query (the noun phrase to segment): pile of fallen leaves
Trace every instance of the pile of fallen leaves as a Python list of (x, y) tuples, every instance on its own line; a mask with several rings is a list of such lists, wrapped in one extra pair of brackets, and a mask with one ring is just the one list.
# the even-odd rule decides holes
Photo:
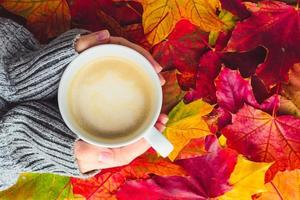
[(274, 1), (207, 0), (138, 0), (134, 1), (108, 0), (17, 0), (0, 0), (0, 16), (12, 16), (29, 29), (44, 43), (71, 28), (82, 28), (94, 31), (106, 28), (114, 35), (122, 36), (147, 48), (164, 68), (163, 74), (168, 82), (163, 87), (164, 95), (163, 112), (168, 113), (170, 119), (163, 134), (174, 144), (175, 148), (167, 159), (161, 158), (151, 149), (127, 166), (105, 170), (91, 179), (85, 180), (46, 174), (23, 174), (15, 186), (0, 194), (1, 199), (144, 199), (201, 199), (240, 200), (249, 199), (300, 200), (300, 109), (300, 14), (297, 1), (288, 0), (284, 2)]

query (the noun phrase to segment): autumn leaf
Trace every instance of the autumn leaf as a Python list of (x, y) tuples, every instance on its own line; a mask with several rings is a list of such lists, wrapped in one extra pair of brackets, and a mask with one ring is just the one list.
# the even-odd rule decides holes
[(200, 57), (206, 50), (206, 44), (208, 40), (208, 34), (204, 33), (196, 26), (192, 24), (187, 20), (181, 20), (176, 23), (175, 27), (169, 36), (167, 40), (165, 40), (158, 44), (154, 46), (153, 51), (153, 55), (156, 60), (161, 64), (164, 70), (177, 68), (181, 72), (195, 72), (198, 65), (198, 61)]
[(139, 200), (143, 199), (150, 200), (172, 200), (193, 199), (197, 199), (204, 200), (207, 199), (197, 193), (199, 189), (194, 184), (191, 178), (186, 178), (177, 176), (165, 177), (158, 176), (154, 176), (153, 178), (146, 180), (141, 180), (129, 181), (125, 183), (117, 193), (118, 200), (125, 200), (129, 199), (134, 200)]
[(207, 153), (206, 149), (205, 148), (205, 138), (196, 138), (198, 139), (193, 139), (181, 150), (176, 159), (180, 160), (181, 159), (185, 159), (197, 157), (203, 155)]
[(195, 86), (195, 83), (198, 65), (198, 61), (203, 53), (207, 50), (206, 45), (208, 38), (208, 34), (201, 32), (197, 27), (186, 20), (180, 20), (176, 25), (174, 29), (170, 35), (169, 35), (168, 39), (160, 43), (154, 47), (153, 55), (156, 60), (163, 66), (164, 70), (173, 69), (173, 68), (178, 69), (177, 78), (179, 85), (182, 89), (186, 91)]
[[(210, 50), (201, 55), (197, 69), (193, 76), (195, 80), (195, 87), (190, 87), (188, 93), (184, 96), (184, 101), (188, 103), (189, 102), (202, 98), (206, 101), (212, 104), (216, 103), (217, 100), (216, 95), (216, 91), (215, 80), (219, 73), (222, 66), (224, 65), (233, 69), (238, 69), (242, 74), (250, 76), (254, 68), (254, 71), (259, 63), (263, 62), (264, 56), (264, 52), (261, 48), (257, 48), (245, 53), (236, 53), (224, 52), (224, 48), (225, 48), (230, 37), (230, 33), (221, 33), (218, 37), (214, 48), (210, 47)], [(180, 81), (180, 77), (178, 77), (179, 83), (180, 85), (187, 84)], [(190, 73), (183, 72), (181, 75), (185, 75)], [(186, 89), (187, 85), (183, 85), (186, 86), (182, 89)]]
[(237, 200), (235, 199), (244, 200), (249, 200), (253, 194), (262, 192), (266, 191), (266, 189), (264, 185), (264, 181), (265, 173), (271, 164), (272, 163), (254, 162), (250, 161), (246, 159), (242, 156), (238, 156), (238, 160), (233, 172), (232, 173), (229, 181), (232, 186), (232, 190), (229, 191), (217, 199), (221, 200)]
[(256, 70), (256, 74), (264, 83), (269, 88), (282, 81), (288, 81), (288, 75), (287, 73), (294, 64), (300, 61), (300, 51), (297, 45), (300, 43), (300, 26), (298, 26), (299, 22), (299, 10), (282, 2), (276, 1), (264, 1), (257, 4), (252, 4), (248, 3), (248, 8), (252, 11), (252, 15), (243, 21), (238, 23), (232, 34), (232, 36), (227, 46), (227, 50), (241, 52), (248, 51), (257, 47), (258, 46), (262, 46), (266, 48), (268, 52), (265, 60)]
[[(204, 197), (214, 197), (219, 196), (230, 190), (232, 188), (228, 182), (229, 177), (230, 177), (237, 162), (237, 154), (234, 150), (227, 148), (221, 148), (218, 140), (215, 135), (211, 135), (206, 137), (206, 150), (208, 153), (202, 156), (194, 158), (188, 159), (184, 159), (176, 161), (179, 165), (183, 167), (190, 176), (199, 184), (202, 188), (199, 192), (204, 192)], [(199, 166), (201, 166), (201, 170), (199, 170)]]
[(164, 113), (168, 113), (175, 105), (181, 101), (185, 93), (186, 92), (182, 91), (178, 84), (176, 76), (176, 71), (174, 70), (170, 71), (166, 71), (161, 73), (161, 75), (165, 78), (166, 82), (162, 87), (163, 91), (163, 99), (162, 112)]
[(99, 0), (95, 1), (89, 0), (75, 0), (70, 2), (70, 8), (72, 19), (72, 25), (79, 28), (84, 28), (93, 31), (98, 31), (104, 28), (109, 28), (112, 33), (115, 34), (119, 31), (113, 29), (117, 26), (122, 27), (133, 24), (137, 24), (141, 23), (142, 19), (141, 17), (142, 13), (142, 8), (140, 4), (136, 2), (130, 1), (132, 2), (118, 2), (110, 0)]
[(68, 200), (74, 199), (72, 188), (69, 177), (61, 176), (50, 174), (23, 173), (19, 177), (18, 182), (13, 186), (7, 190), (0, 192), (0, 200), (10, 200), (12, 199), (17, 200), (32, 199), (30, 200), (53, 199), (70, 199)]
[(260, 196), (256, 199), (258, 200), (300, 200), (300, 171), (299, 169), (291, 171), (279, 172), (271, 182), (266, 184), (267, 191), (257, 196)]
[(176, 0), (172, 1), (166, 0), (161, 1), (149, 0), (141, 0), (139, 1), (143, 6), (143, 10), (144, 10), (142, 18), (143, 18), (143, 22), (144, 32), (147, 37), (148, 41), (153, 45), (154, 45), (160, 42), (168, 36), (174, 27), (176, 23), (182, 16), (180, 6), (182, 4), (182, 0)]
[(190, 88), (195, 86), (196, 74), (198, 66), (198, 61), (200, 57), (207, 49), (206, 44), (208, 40), (208, 34), (201, 32), (198, 27), (197, 27), (186, 20), (180, 20), (176, 25), (172, 32), (169, 36), (167, 40), (163, 41), (155, 46), (154, 45), (153, 55), (156, 60), (160, 63), (165, 70), (176, 69), (178, 70), (177, 77), (177, 81), (179, 85), (182, 90), (189, 90)]
[(227, 68), (223, 68), (215, 82), (216, 84), (217, 89), (216, 94), (218, 101), (218, 105), (233, 113), (237, 112), (244, 104), (246, 99), (247, 100), (253, 102), (255, 102), (255, 97), (251, 94), (252, 90), (249, 80), (244, 80), (241, 76), (238, 71), (231, 70)]
[(154, 174), (164, 176), (170, 176), (175, 175), (182, 176), (186, 174), (186, 173), (181, 167), (166, 160), (162, 158), (157, 156), (156, 152), (149, 150), (143, 155), (133, 161), (133, 162), (126, 166), (104, 170), (99, 174), (96, 175), (96, 176), (86, 180), (73, 178), (71, 180), (74, 190), (73, 188), (75, 194), (80, 194), (88, 199), (116, 199), (115, 195), (114, 195), (119, 188), (121, 186), (129, 179), (143, 179), (148, 178), (150, 174)]
[(70, 28), (70, 16), (68, 4), (66, 0), (45, 0), (41, 1), (21, 0), (15, 1), (17, 0), (1, 0), (1, 5), (9, 11), (13, 13), (17, 14), (27, 19), (27, 27), (33, 32), (35, 36), (43, 42), (46, 42), (48, 38), (53, 38), (66, 31)]
[(215, 122), (218, 126), (219, 130), (220, 130), (226, 126), (227, 125), (231, 123), (231, 121), (232, 117), (230, 112), (225, 109), (221, 108), (223, 107), (218, 107), (220, 108), (215, 109), (215, 113), (216, 113), (214, 117), (216, 122)]
[(216, 103), (216, 90), (214, 82), (214, 80), (218, 75), (220, 71), (222, 65), (221, 64), (221, 54), (218, 52), (213, 51), (209, 51), (206, 53), (200, 58), (199, 65), (196, 77), (196, 87), (187, 93), (184, 98), (185, 102), (191, 102), (195, 100), (200, 99), (202, 98), (208, 102), (213, 103), (211, 104)]
[(164, 134), (168, 139), (174, 146), (174, 149), (169, 156), (170, 160), (175, 160), (175, 159), (184, 146), (188, 144), (190, 140), (196, 138), (200, 138), (210, 134), (210, 131), (207, 124), (201, 117), (208, 114), (212, 111), (213, 107), (209, 104), (201, 100), (199, 100), (189, 104), (185, 104), (181, 101), (169, 114), (169, 120), (165, 129)]
[(216, 10), (220, 5), (218, 0), (207, 1), (203, 0), (194, 0), (190, 1), (178, 0), (164, 0), (160, 1), (148, 0), (138, 0), (143, 6), (144, 11), (143, 14), (143, 25), (145, 34), (147, 37), (149, 42), (153, 45), (157, 44), (166, 38), (171, 32), (178, 21), (183, 18), (189, 19), (193, 23), (197, 25), (202, 30), (206, 31), (217, 30), (221, 30), (223, 25), (216, 15)]
[(216, 14), (216, 10), (221, 8), (221, 5), (219, 0), (208, 0), (210, 1), (204, 0), (188, 0), (190, 1), (185, 1), (185, 6), (184, 4), (185, 12), (185, 17), (190, 20), (193, 24), (197, 25), (200, 29), (206, 32), (215, 31), (220, 31), (223, 27), (224, 24), (222, 22), (218, 17)]
[[(142, 199), (146, 197), (151, 197), (151, 200), (172, 199), (198, 199), (202, 200), (216, 197), (231, 189), (231, 187), (228, 182), (229, 177), (233, 170), (237, 160), (237, 156), (236, 152), (228, 148), (223, 149), (219, 147), (218, 140), (214, 137), (211, 142), (210, 146), (207, 147), (208, 154), (198, 157), (188, 159), (178, 160), (177, 163), (183, 167), (187, 171), (189, 176), (185, 177), (175, 176), (154, 176), (146, 180), (141, 180), (127, 181), (120, 189), (117, 194), (118, 199), (131, 199), (135, 200)], [(134, 193), (134, 195), (130, 195)]]
[(265, 48), (261, 47), (257, 47), (257, 48), (251, 50), (251, 51), (236, 53), (235, 51), (234, 53), (230, 52), (225, 52), (223, 55), (222, 60), (225, 66), (230, 68), (231, 69), (238, 69), (243, 77), (245, 78), (250, 77), (255, 74), (258, 65), (264, 62), (266, 56), (266, 52)]
[(240, 153), (244, 155), (250, 160), (260, 162), (270, 162), (277, 161), (273, 164), (277, 166), (279, 161), (285, 168), (274, 168), (273, 175), (279, 170), (300, 168), (300, 139), (299, 130), (300, 119), (290, 115), (282, 116), (272, 116), (262, 111), (244, 104), (243, 108), (238, 111), (237, 114), (233, 114), (232, 124), (225, 127), (222, 132), (227, 139), (227, 144), (229, 148), (235, 149)]
[(136, 23), (138, 24), (133, 24), (127, 25), (122, 28), (122, 30), (124, 34), (124, 38), (125, 38), (134, 43), (138, 44), (147, 50), (149, 50), (151, 49), (151, 45), (147, 40), (143, 32), (143, 27), (141, 23)]
[(235, 113), (241, 108), (243, 107), (244, 103), (248, 104), (261, 109), (267, 112), (272, 113), (273, 110), (277, 111), (279, 104), (279, 96), (275, 95), (266, 100), (262, 104), (258, 104), (254, 96), (250, 81), (250, 79), (244, 79), (237, 70), (231, 70), (227, 68), (223, 68), (218, 77), (215, 81), (216, 87), (217, 89), (216, 94), (219, 106), (230, 112)]
[(21, 16), (16, 14), (16, 13), (14, 14), (8, 11), (4, 8), (1, 6), (2, 0), (0, 0), (0, 17), (7, 18), (12, 20), (23, 26), (27, 25), (26, 24), (26, 20), (25, 18)]
[(123, 37), (133, 42), (137, 43), (147, 49), (151, 48), (144, 35), (143, 31), (142, 22), (142, 8), (140, 4), (136, 2), (117, 2), (109, 0), (99, 0), (95, 1), (91, 0), (76, 0), (70, 3), (70, 8), (72, 19), (72, 26), (76, 28), (81, 28), (86, 29), (92, 31), (98, 31), (103, 29), (107, 29), (110, 31), (111, 35)]

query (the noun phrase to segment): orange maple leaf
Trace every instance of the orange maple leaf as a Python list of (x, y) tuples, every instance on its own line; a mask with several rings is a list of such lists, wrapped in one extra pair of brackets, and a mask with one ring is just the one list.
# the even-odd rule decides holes
[(0, 4), (6, 9), (11, 12), (15, 14), (20, 15), (27, 19), (27, 26), (41, 42), (46, 42), (48, 38), (53, 38), (69, 29), (70, 27), (70, 22), (71, 18), (70, 16), (68, 4), (66, 0), (39, 0), (35, 1), (27, 0), (3, 0)]

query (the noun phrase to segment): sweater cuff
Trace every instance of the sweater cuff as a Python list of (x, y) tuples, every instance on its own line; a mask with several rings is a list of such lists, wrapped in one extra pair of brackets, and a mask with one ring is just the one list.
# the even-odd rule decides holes
[(75, 49), (75, 43), (78, 37), (82, 34), (90, 33), (89, 31), (80, 29), (73, 29), (64, 33), (50, 42), (50, 43), (39, 48), (39, 50), (28, 53), (16, 58), (16, 61), (10, 63), (6, 63), (7, 69), (5, 69), (0, 65), (0, 89), (5, 100), (9, 102), (22, 102), (34, 100), (39, 100), (52, 98), (56, 96), (60, 79), (67, 65), (75, 59), (78, 53)]
[(77, 135), (67, 128), (59, 113), (57, 107), (47, 103), (29, 102), (31, 103), (24, 103), (7, 112), (1, 120), (0, 129), (0, 150), (1, 154), (0, 161), (0, 171), (4, 172), (3, 175), (6, 176), (6, 171), (10, 170), (10, 174), (17, 174), (21, 172), (53, 173), (65, 176), (71, 176), (81, 178), (89, 178), (100, 172), (100, 170), (96, 170), (86, 173), (81, 173), (74, 153), (74, 143), (79, 139)]

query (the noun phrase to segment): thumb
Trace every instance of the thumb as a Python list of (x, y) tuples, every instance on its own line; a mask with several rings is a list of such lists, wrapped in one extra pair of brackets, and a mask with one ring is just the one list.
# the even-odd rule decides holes
[(76, 51), (80, 53), (81, 52), (91, 47), (101, 44), (107, 43), (109, 42), (110, 34), (108, 31), (109, 30), (104, 30), (96, 32), (86, 35), (82, 35), (78, 40), (75, 47)]

